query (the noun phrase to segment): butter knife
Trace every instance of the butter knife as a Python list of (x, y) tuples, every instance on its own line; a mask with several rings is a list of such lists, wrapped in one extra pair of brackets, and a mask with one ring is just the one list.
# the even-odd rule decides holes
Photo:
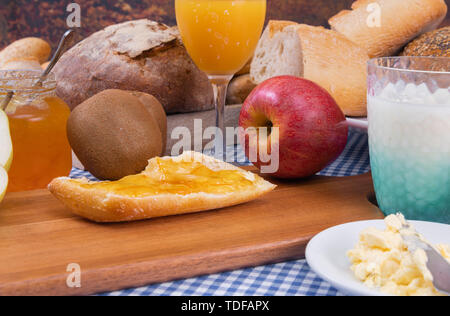
[(420, 237), (420, 235), (411, 224), (406, 221), (402, 228), (413, 233), (407, 234), (401, 234), (403, 239), (408, 247), (408, 249), (412, 254), (418, 249), (423, 249), (427, 256), (428, 260), (426, 264), (427, 267), (433, 277), (433, 284), (437, 290), (445, 294), (450, 295), (450, 263), (427, 241)]

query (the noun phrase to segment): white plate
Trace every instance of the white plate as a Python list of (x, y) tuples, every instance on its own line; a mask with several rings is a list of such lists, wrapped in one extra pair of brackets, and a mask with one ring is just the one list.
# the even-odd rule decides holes
[(347, 123), (347, 125), (358, 129), (363, 131), (367, 132), (368, 126), (368, 122), (367, 117), (358, 118), (354, 118), (346, 117)]
[[(336, 288), (345, 294), (349, 295), (368, 296), (376, 296), (385, 295), (377, 290), (368, 288), (356, 278), (350, 268), (351, 264), (346, 255), (347, 251), (354, 248), (359, 238), (360, 232), (369, 227), (374, 227), (384, 230), (386, 226), (382, 220), (353, 222), (333, 227), (322, 232), (315, 236), (308, 244), (306, 250), (306, 259), (311, 269), (315, 272), (322, 278), (330, 283)], [(427, 240), (434, 244), (450, 244), (450, 225), (436, 223), (417, 221), (410, 221), (419, 232), (424, 235)]]

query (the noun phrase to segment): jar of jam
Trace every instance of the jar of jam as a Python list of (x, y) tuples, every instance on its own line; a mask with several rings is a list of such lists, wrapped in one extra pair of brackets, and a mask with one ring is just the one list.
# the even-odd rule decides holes
[(10, 129), (13, 146), (13, 160), (9, 174), (8, 192), (23, 191), (46, 188), (49, 182), (56, 177), (69, 175), (72, 165), (71, 149), (67, 139), (66, 128), (67, 120), (70, 114), (70, 110), (66, 103), (56, 96), (55, 92), (56, 84), (55, 77), (51, 73), (41, 85), (35, 85), (42, 73), (33, 71), (0, 71), (0, 104), (10, 91), (14, 91), (14, 96), (6, 108), (5, 111), (9, 118)]

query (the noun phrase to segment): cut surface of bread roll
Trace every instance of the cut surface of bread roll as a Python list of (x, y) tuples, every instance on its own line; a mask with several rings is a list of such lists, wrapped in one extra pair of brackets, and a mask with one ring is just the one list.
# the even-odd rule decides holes
[(353, 3), (352, 10), (346, 10), (342, 11), (330, 19), (329, 23), (333, 29), (344, 35), (351, 40), (366, 49), (370, 57), (375, 57), (390, 56), (396, 53), (406, 44), (420, 34), (436, 29), (446, 16), (447, 11), (447, 7), (444, 0), (358, 0)]
[(303, 64), (302, 45), (297, 33), (293, 27), (287, 29), (288, 26), (297, 26), (297, 23), (288, 21), (270, 21), (263, 34), (258, 44), (251, 64), (250, 77), (253, 82), (259, 84), (272, 77), (283, 75), (291, 75), (301, 77), (303, 74)]
[(176, 157), (153, 158), (144, 172), (138, 175), (130, 176), (114, 182), (91, 182), (85, 179), (57, 178), (50, 183), (49, 190), (74, 213), (93, 221), (100, 222), (115, 222), (130, 221), (217, 209), (247, 202), (273, 190), (276, 186), (266, 181), (257, 175), (200, 153), (194, 152), (186, 152)]
[(282, 75), (291, 75), (308, 79), (318, 84), (324, 88), (331, 94), (345, 114), (349, 116), (366, 116), (366, 81), (367, 75), (366, 64), (369, 58), (365, 50), (352, 42), (337, 32), (320, 27), (315, 27), (287, 21), (270, 21), (258, 45), (252, 62), (250, 75), (252, 80), (258, 84), (270, 78)]

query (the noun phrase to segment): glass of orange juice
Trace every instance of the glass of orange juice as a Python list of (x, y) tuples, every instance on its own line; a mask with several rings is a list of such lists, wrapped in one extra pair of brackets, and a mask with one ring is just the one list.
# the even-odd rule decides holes
[(207, 74), (214, 88), (216, 113), (216, 128), (217, 126), (215, 153), (219, 156), (225, 154), (225, 145), (224, 122), (226, 91), (232, 76), (244, 66), (252, 56), (261, 34), (264, 24), (266, 12), (266, 0), (175, 0), (177, 22), (183, 42), (190, 56), (199, 68)]
[(5, 110), (8, 116), (13, 147), (13, 160), (9, 174), (8, 192), (26, 191), (46, 188), (48, 184), (53, 178), (61, 176), (68, 176), (72, 167), (71, 149), (66, 134), (66, 125), (70, 112), (69, 107), (59, 98), (55, 95), (56, 81), (51, 73), (41, 86), (35, 86), (36, 81), (40, 78), (42, 72), (28, 71), (0, 71), (0, 104), (4, 97), (11, 91), (15, 93)]

